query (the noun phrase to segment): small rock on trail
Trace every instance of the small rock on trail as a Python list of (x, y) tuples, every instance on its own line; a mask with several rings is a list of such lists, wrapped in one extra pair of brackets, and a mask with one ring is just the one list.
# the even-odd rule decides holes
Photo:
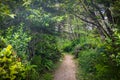
[(57, 67), (59, 68), (55, 71), (54, 80), (76, 80), (76, 65), (74, 59), (73, 61), (73, 56), (68, 54), (67, 53), (64, 57), (63, 61), (60, 66), (61, 67)]

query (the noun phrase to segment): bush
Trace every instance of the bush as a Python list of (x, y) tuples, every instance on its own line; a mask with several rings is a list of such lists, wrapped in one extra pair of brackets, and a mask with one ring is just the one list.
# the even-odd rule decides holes
[(42, 75), (41, 80), (53, 80), (53, 75), (50, 73), (46, 73)]
[(70, 44), (64, 48), (64, 51), (67, 52), (71, 52), (74, 48), (74, 47), (80, 43), (80, 39), (75, 39), (77, 40), (74, 40), (70, 43), (72, 44)]
[(39, 42), (38, 43), (36, 46), (36, 55), (40, 55), (42, 57), (40, 58), (51, 60), (53, 62), (54, 62), (58, 61), (61, 55), (61, 54), (57, 46), (57, 42), (55, 38), (56, 37), (51, 36), (53, 35), (48, 35), (44, 34), (43, 35), (39, 36), (43, 39)]
[(93, 79), (94, 75), (95, 71), (96, 71), (95, 67), (95, 63), (94, 63), (96, 59), (97, 56), (96, 51), (95, 49), (86, 49), (88, 50), (81, 51), (79, 54), (78, 61), (79, 59), (79, 66), (81, 66), (82, 73), (82, 77), (83, 76), (85, 80), (89, 80), (87, 79), (91, 80), (95, 80)]
[(6, 44), (3, 38), (1, 36), (0, 39), (0, 51), (7, 46), (6, 45)]
[(52, 78), (52, 75), (50, 74), (46, 74), (49, 72), (53, 71), (53, 70), (55, 66), (55, 64), (59, 59), (61, 55), (61, 54), (58, 48), (57, 47), (57, 42), (54, 36), (50, 35), (46, 34), (48, 35), (44, 34), (42, 34), (38, 37), (42, 40), (38, 41), (38, 42), (35, 47), (35, 54), (32, 58), (31, 60), (31, 64), (38, 66), (35, 68), (36, 70), (40, 75), (40, 79), (43, 80), (53, 80), (49, 78)]
[(17, 27), (18, 28), (12, 27), (7, 29), (6, 33), (7, 33), (5, 38), (7, 43), (12, 45), (18, 56), (23, 60), (25, 60), (27, 56), (26, 57), (27, 53), (26, 55), (28, 43), (31, 39), (31, 36), (27, 33), (29, 32), (24, 32), (23, 29), (23, 24), (19, 24), (21, 25)]
[(119, 41), (120, 41), (119, 37), (116, 37), (114, 42), (110, 40), (107, 40), (107, 43), (105, 42), (101, 44), (99, 44), (101, 43), (97, 44), (96, 48), (90, 48), (92, 49), (86, 48), (86, 49), (84, 48), (81, 52), (80, 50), (79, 57), (79, 64), (81, 67), (82, 73), (84, 74), (82, 74), (84, 78), (84, 80), (89, 80), (87, 79), (92, 80), (118, 80), (120, 78), (119, 74), (120, 76), (120, 52), (119, 43), (120, 45)]
[(25, 79), (25, 74), (26, 70), (24, 65), (20, 62), (19, 58), (17, 58), (17, 55), (13, 52), (12, 47), (11, 45), (8, 45), (6, 49), (5, 47), (4, 49), (0, 51), (0, 78), (3, 80), (18, 80)]

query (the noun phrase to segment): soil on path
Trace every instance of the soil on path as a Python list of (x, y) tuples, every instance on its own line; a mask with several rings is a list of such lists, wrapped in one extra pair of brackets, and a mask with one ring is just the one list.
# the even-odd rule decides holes
[(59, 68), (55, 71), (54, 80), (76, 80), (76, 65), (74, 59), (73, 61), (73, 56), (68, 54), (67, 53), (64, 57), (64, 58)]

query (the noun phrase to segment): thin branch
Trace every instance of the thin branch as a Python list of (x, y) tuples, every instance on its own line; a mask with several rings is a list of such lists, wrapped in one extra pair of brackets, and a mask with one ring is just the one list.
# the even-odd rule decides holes
[(89, 23), (95, 26), (99, 26), (93, 22), (87, 20), (82, 18), (76, 14), (72, 14), (77, 17), (83, 21), (87, 23)]

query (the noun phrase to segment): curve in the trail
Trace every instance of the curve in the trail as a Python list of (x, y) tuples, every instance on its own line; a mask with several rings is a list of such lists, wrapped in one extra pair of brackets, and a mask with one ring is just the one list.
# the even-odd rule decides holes
[(74, 59), (73, 61), (73, 56), (68, 54), (67, 53), (64, 57), (63, 61), (58, 69), (55, 71), (54, 80), (76, 80), (76, 65)]

